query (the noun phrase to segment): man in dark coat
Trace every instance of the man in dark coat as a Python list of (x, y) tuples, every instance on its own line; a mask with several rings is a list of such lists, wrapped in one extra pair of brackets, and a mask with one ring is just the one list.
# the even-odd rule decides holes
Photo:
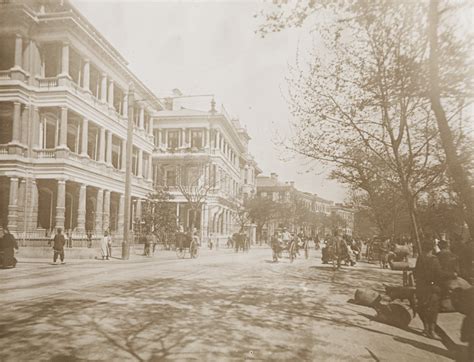
[(0, 249), (2, 252), (2, 259), (0, 262), (0, 266), (4, 268), (11, 267), (15, 268), (17, 261), (14, 255), (14, 249), (18, 250), (18, 246), (17, 242), (12, 234), (10, 234), (9, 229), (0, 227)]
[(439, 260), (433, 253), (433, 243), (427, 240), (422, 243), (422, 250), (416, 262), (414, 273), (416, 283), (417, 311), (424, 325), (424, 332), (429, 338), (434, 338), (435, 329), (440, 306), (440, 286), (442, 272)]
[(53, 240), (53, 247), (54, 253), (53, 258), (53, 262), (55, 265), (58, 257), (59, 255), (62, 264), (65, 264), (64, 259), (64, 246), (66, 242), (64, 235), (61, 228), (58, 228)]
[(442, 278), (446, 280), (455, 279), (459, 272), (459, 268), (458, 257), (449, 249), (449, 245), (447, 241), (442, 240), (437, 244), (441, 251), (437, 255), (442, 271)]

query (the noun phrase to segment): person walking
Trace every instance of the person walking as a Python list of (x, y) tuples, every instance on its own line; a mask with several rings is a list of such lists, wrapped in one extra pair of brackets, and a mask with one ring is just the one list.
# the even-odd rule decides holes
[(14, 255), (15, 251), (13, 250), (18, 250), (18, 244), (14, 237), (7, 228), (0, 227), (0, 250), (1, 254), (0, 267), (5, 268), (15, 268), (17, 261)]
[(112, 248), (113, 240), (109, 229), (108, 233), (107, 248), (107, 257), (111, 259), (112, 257)]
[(435, 338), (435, 329), (440, 306), (440, 295), (441, 291), (440, 286), (442, 272), (439, 260), (433, 253), (433, 243), (426, 239), (422, 244), (422, 249), (420, 254), (417, 259), (414, 271), (414, 275), (416, 282), (416, 288), (415, 292), (418, 302), (417, 311), (423, 323), (425, 335), (431, 338)]
[(102, 260), (109, 260), (109, 235), (107, 230), (105, 231), (104, 232), (104, 236), (102, 237), (100, 245)]
[(61, 228), (58, 228), (56, 234), (53, 239), (53, 264), (56, 264), (58, 256), (59, 256), (61, 263), (61, 264), (65, 264), (65, 260), (64, 247), (66, 243), (65, 237), (63, 233)]

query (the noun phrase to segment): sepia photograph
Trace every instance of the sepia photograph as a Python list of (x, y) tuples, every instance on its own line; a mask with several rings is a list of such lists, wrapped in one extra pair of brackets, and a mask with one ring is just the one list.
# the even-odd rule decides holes
[(0, 0), (0, 362), (153, 361), (474, 361), (474, 0)]

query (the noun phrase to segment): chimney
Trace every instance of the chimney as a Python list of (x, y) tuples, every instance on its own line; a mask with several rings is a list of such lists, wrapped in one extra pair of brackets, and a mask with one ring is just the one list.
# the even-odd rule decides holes
[(212, 98), (211, 103), (211, 108), (209, 112), (212, 114), (215, 114), (216, 112), (216, 107), (215, 109), (216, 103), (214, 99), (215, 98)]
[(270, 174), (271, 179), (277, 180), (278, 178), (278, 174), (273, 172)]
[(173, 99), (169, 97), (165, 98), (164, 107), (165, 105), (165, 110), (173, 110)]
[(290, 186), (294, 187), (295, 182), (293, 181), (291, 181), (289, 182)]

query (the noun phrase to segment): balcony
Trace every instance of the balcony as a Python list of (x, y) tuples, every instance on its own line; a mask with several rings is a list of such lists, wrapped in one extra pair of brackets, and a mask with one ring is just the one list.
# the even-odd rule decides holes
[[(113, 178), (117, 180), (124, 181), (125, 177), (125, 171), (123, 170), (117, 169), (103, 162), (97, 161), (87, 157), (71, 152), (68, 150), (57, 148), (52, 149), (39, 149), (35, 150), (35, 158), (41, 161), (50, 163), (56, 160), (61, 163), (68, 163), (82, 169), (95, 171), (107, 177)], [(152, 189), (152, 181), (133, 175), (132, 178), (132, 184), (138, 186)], [(0, 153), (1, 155), (4, 148), (2, 144), (0, 147)]]

